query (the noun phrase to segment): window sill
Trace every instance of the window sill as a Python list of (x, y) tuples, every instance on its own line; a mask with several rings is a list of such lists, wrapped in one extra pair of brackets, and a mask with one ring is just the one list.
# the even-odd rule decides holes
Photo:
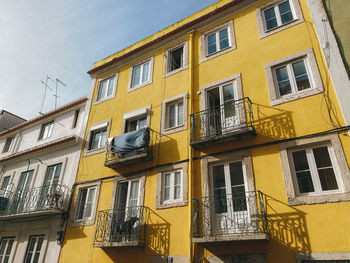
[(269, 30), (265, 30), (259, 34), (260, 38), (261, 39), (262, 39), (269, 36), (279, 32), (287, 29), (298, 24), (302, 23), (305, 20), (303, 19), (295, 19), (293, 20), (288, 22), (282, 25), (280, 25), (274, 28)]
[(188, 69), (188, 66), (185, 66), (180, 68), (169, 72), (164, 75), (164, 78), (168, 77), (180, 72), (185, 70)]
[(148, 85), (152, 84), (152, 81), (147, 81), (149, 82), (145, 82), (136, 86), (130, 87), (128, 88), (128, 92), (131, 92), (135, 90), (139, 89)]
[(166, 128), (163, 130), (161, 135), (166, 135), (174, 133), (185, 130), (187, 129), (185, 125), (183, 124), (184, 125), (177, 126), (170, 128)]
[(94, 224), (94, 218), (89, 218), (91, 219), (87, 219), (77, 220), (73, 219), (70, 223), (70, 227), (76, 227), (85, 226), (89, 226)]
[(234, 45), (232, 46), (231, 46), (221, 50), (209, 55), (205, 55), (205, 57), (201, 58), (201, 63), (217, 57), (227, 53), (236, 49), (236, 46)]
[(90, 150), (86, 150), (84, 154), (84, 158), (85, 157), (93, 155), (100, 153), (105, 152), (105, 146), (102, 147)]
[(186, 201), (179, 201), (175, 202), (171, 202), (167, 203), (157, 204), (156, 209), (159, 210), (171, 208), (173, 208), (187, 206), (188, 204), (188, 202)]
[(300, 196), (292, 197), (288, 197), (288, 204), (292, 206), (305, 205), (317, 204), (328, 203), (334, 203), (339, 202), (350, 201), (350, 192), (345, 192), (347, 193), (332, 193), (316, 195)]
[(296, 100), (307, 97), (318, 94), (323, 92), (323, 87), (318, 87), (316, 88), (310, 88), (300, 92), (291, 94), (285, 95), (276, 99), (271, 99), (271, 105), (274, 106), (288, 102)]
[(108, 101), (116, 97), (114, 96), (116, 95), (111, 95), (111, 96), (98, 100), (99, 101), (96, 100), (93, 105), (97, 105), (106, 101)]

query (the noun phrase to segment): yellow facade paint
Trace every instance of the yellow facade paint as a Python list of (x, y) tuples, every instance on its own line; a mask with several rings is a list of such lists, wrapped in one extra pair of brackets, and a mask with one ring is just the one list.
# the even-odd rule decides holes
[[(110, 128), (107, 138), (123, 134), (124, 114), (146, 107), (151, 105), (149, 126), (153, 131), (153, 160), (124, 165), (114, 169), (104, 166), (105, 152), (88, 155), (82, 152), (76, 182), (79, 188), (98, 179), (101, 183), (97, 201), (97, 211), (113, 209), (116, 202), (116, 180), (123, 178), (138, 178), (143, 175), (145, 179), (143, 205), (149, 213), (145, 226), (145, 238), (143, 246), (93, 246), (98, 222), (97, 212), (92, 224), (74, 226), (78, 189), (74, 197), (71, 212), (71, 223), (67, 228), (65, 239), (61, 252), (60, 262), (164, 262), (168, 258), (176, 262), (241, 262), (255, 258), (255, 262), (283, 263), (294, 262), (303, 256), (318, 259), (350, 259), (350, 241), (349, 236), (350, 228), (348, 186), (343, 185), (349, 176), (350, 140), (344, 129), (345, 123), (318, 41), (306, 0), (289, 2), (300, 4), (303, 21), (260, 39), (257, 23), (257, 9), (272, 1), (241, 1), (203, 20), (198, 19), (232, 1), (221, 1), (107, 58), (95, 63), (94, 68), (102, 67), (99, 71), (91, 73), (92, 78), (97, 80), (91, 96), (92, 101), (85, 140), (90, 137), (89, 128), (110, 119)], [(192, 199), (205, 196), (205, 189), (211, 189), (211, 172), (204, 166), (223, 162), (228, 155), (236, 162), (242, 152), (248, 153), (252, 173), (254, 189), (263, 193), (267, 224), (267, 239), (261, 240), (244, 232), (228, 235), (224, 242), (220, 235), (216, 242), (202, 239), (201, 243), (193, 242), (191, 230), (195, 230), (192, 223), (196, 221)], [(324, 131), (339, 138), (341, 155), (345, 158), (345, 167), (336, 161), (345, 177), (340, 179), (339, 192), (321, 192), (319, 196), (327, 195), (323, 201), (317, 201), (312, 204), (292, 204), (288, 197), (281, 151), (283, 143), (298, 141), (307, 138), (319, 138)], [(203, 103), (203, 87), (231, 76), (240, 76), (243, 96), (251, 99), (256, 136), (223, 143), (218, 140), (206, 147), (198, 149), (190, 147), (191, 125), (190, 114), (201, 111)], [(324, 91), (300, 98), (273, 106), (270, 99), (266, 69), (266, 64), (306, 50), (312, 50)], [(158, 209), (157, 202), (158, 173), (161, 168), (179, 162), (187, 165), (187, 201), (180, 206)], [(205, 61), (201, 59), (202, 37), (207, 31), (232, 20), (236, 48)], [(161, 136), (162, 101), (183, 93), (187, 93), (187, 129)], [(164, 77), (166, 50), (184, 41), (188, 41), (188, 67), (174, 74)], [(129, 82), (132, 66), (148, 58), (153, 58), (152, 83), (135, 90), (128, 91)], [(100, 80), (118, 72), (118, 80), (115, 96), (102, 102), (96, 102)], [(197, 19), (197, 23), (130, 56), (126, 54)], [(123, 55), (124, 59), (103, 69), (104, 65)], [(320, 143), (305, 143), (306, 148)], [(334, 196), (342, 198), (335, 201)], [(216, 210), (212, 204), (211, 211)], [(215, 157), (217, 161), (209, 161)]]

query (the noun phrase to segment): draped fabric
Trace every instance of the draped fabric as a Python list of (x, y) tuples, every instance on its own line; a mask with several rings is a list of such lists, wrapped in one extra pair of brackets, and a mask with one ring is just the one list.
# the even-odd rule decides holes
[(119, 136), (114, 137), (111, 142), (111, 151), (115, 153), (126, 153), (147, 147), (149, 145), (150, 137), (150, 129), (148, 128), (143, 128), (138, 130), (119, 135)]

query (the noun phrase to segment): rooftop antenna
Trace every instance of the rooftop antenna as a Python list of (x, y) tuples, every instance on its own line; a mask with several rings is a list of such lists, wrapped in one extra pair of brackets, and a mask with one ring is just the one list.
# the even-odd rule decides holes
[(48, 89), (52, 91), (53, 89), (48, 84), (49, 79), (51, 82), (55, 84), (55, 94), (53, 95), (55, 98), (55, 110), (57, 107), (58, 89), (58, 84), (60, 84), (64, 86), (68, 86), (67, 85), (57, 78), (54, 80), (48, 76), (46, 76), (46, 78), (45, 82), (41, 80), (41, 82), (44, 86), (44, 94), (41, 106), (39, 113), (39, 114), (44, 115), (43, 110), (44, 100), (45, 102), (47, 90)]
[(63, 85), (64, 86), (66, 86), (66, 84), (62, 82), (62, 81), (57, 78), (56, 79), (56, 85), (55, 96), (54, 94), (55, 98), (55, 110), (57, 107), (57, 99), (58, 95), (57, 94), (57, 88), (59, 83)]

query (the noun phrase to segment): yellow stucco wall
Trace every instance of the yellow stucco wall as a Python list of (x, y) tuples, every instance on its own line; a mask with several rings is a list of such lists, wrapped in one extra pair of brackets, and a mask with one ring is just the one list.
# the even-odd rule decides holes
[[(344, 211), (349, 211), (350, 206), (348, 202), (294, 206), (288, 205), (278, 145), (254, 147), (254, 145), (311, 134), (333, 129), (327, 108), (331, 106), (332, 121), (339, 126), (345, 125), (333, 86), (329, 79), (327, 68), (323, 59), (306, 1), (300, 0), (304, 22), (267, 37), (260, 39), (257, 25), (255, 9), (269, 1), (265, 0), (197, 29), (194, 35), (193, 52), (193, 72), (189, 68), (171, 76), (164, 77), (164, 54), (166, 49), (189, 38), (184, 34), (171, 43), (162, 44), (149, 54), (143, 54), (104, 74), (99, 75), (97, 80), (119, 71), (116, 98), (91, 106), (87, 127), (112, 118), (109, 137), (121, 134), (123, 123), (123, 114), (152, 104), (150, 127), (155, 131), (158, 142), (152, 162), (131, 165), (115, 170), (103, 166), (105, 154), (101, 153), (81, 158), (76, 181), (82, 182), (144, 169), (153, 166), (189, 159), (189, 129), (168, 135), (159, 137), (161, 114), (161, 101), (185, 92), (193, 95), (188, 102), (193, 101), (193, 112), (200, 111), (200, 97), (197, 93), (202, 86), (236, 74), (241, 74), (243, 95), (250, 98), (253, 103), (253, 110), (257, 136), (199, 150), (193, 150), (194, 157), (217, 152), (252, 146), (250, 152), (252, 159), (255, 188), (265, 193), (270, 231), (270, 241), (251, 241), (202, 246), (192, 245), (193, 259), (221, 254), (264, 253), (268, 262), (295, 262), (295, 253), (326, 252), (350, 252), (350, 237), (346, 233), (350, 232), (350, 219)], [(156, 210), (157, 168), (146, 172), (144, 205), (152, 211), (152, 218), (146, 231), (146, 243), (144, 248), (93, 248), (93, 241), (96, 225), (77, 227), (68, 226), (59, 262), (150, 262), (152, 256), (183, 256), (190, 258), (190, 239), (191, 207), (187, 206)], [(271, 106), (264, 65), (273, 61), (309, 49), (313, 49), (325, 92), (275, 106)], [(236, 43), (236, 49), (205, 62), (200, 61), (201, 48), (200, 37), (202, 33), (229, 20), (233, 20)], [(141, 60), (154, 56), (153, 80), (151, 84), (128, 93), (128, 85), (131, 66)], [(95, 63), (95, 68), (136, 48), (230, 1), (226, 0), (217, 3), (107, 58)], [(102, 180), (97, 211), (111, 209), (114, 179)], [(201, 161), (195, 160), (190, 163), (188, 172), (192, 179), (193, 195), (188, 197), (190, 204), (192, 196), (202, 196)], [(350, 161), (350, 140), (347, 134), (339, 133), (346, 158)], [(190, 79), (193, 73), (193, 91), (191, 91)], [(96, 83), (92, 101), (95, 101), (97, 89)], [(165, 239), (156, 231), (165, 231)], [(157, 229), (157, 225), (162, 226), (163, 230)]]

